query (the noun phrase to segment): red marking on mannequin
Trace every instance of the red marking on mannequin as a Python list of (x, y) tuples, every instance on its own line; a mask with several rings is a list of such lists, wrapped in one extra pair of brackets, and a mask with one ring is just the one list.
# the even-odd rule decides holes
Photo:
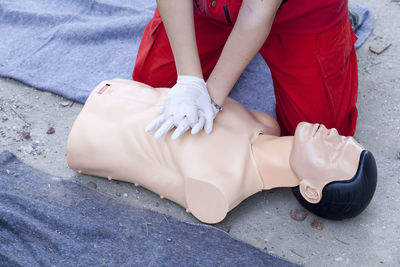
[(98, 94), (102, 94), (105, 90), (107, 90), (110, 85), (111, 84), (107, 84), (101, 88), (98, 93)]

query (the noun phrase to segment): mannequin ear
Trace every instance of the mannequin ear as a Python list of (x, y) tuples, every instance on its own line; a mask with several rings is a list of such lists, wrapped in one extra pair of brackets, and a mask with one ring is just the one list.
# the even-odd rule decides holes
[(309, 202), (315, 204), (319, 202), (321, 200), (322, 194), (318, 189), (313, 186), (308, 182), (304, 180), (302, 180), (299, 185), (300, 188), (300, 192), (304, 199), (305, 199)]

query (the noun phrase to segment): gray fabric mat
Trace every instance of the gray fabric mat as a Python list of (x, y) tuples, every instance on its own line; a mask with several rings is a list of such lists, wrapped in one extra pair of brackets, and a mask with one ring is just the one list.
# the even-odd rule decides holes
[(11, 152), (3, 151), (0, 155), (0, 266), (15, 266), (168, 266), (298, 266), (231, 237), (225, 232), (209, 225), (187, 223), (159, 213), (137, 207), (130, 206), (88, 187), (44, 173), (20, 161)]
[(372, 32), (374, 27), (374, 16), (371, 10), (365, 7), (364, 5), (357, 3), (350, 2), (349, 5), (349, 10), (357, 14), (358, 18), (358, 20), (357, 24), (355, 28), (355, 32), (358, 38), (357, 42), (355, 43), (355, 47), (358, 48), (364, 43)]
[[(89, 0), (85, 1), (71, 0), (0, 0), (0, 34), (3, 38), (0, 43), (0, 76), (13, 78), (40, 89), (58, 94), (70, 99), (83, 103), (91, 91), (100, 81), (117, 77), (121, 78), (130, 79), (142, 33), (145, 26), (152, 16), (156, 4), (155, 0)], [(248, 67), (236, 85), (231, 96), (240, 102), (246, 107), (261, 110), (274, 116), (275, 101), (271, 77), (268, 69), (261, 56), (257, 55)], [(356, 46), (361, 45), (372, 31), (373, 25), (373, 16), (369, 9), (359, 4), (350, 5), (360, 16), (360, 25), (356, 33), (360, 38)]]

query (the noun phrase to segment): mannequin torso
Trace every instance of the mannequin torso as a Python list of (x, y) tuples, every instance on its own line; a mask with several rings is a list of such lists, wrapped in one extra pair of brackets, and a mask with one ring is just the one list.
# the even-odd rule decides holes
[[(148, 122), (157, 116), (155, 107), (162, 104), (168, 88), (153, 88), (143, 84), (127, 80), (115, 79), (100, 84), (94, 89), (77, 119), (70, 134), (67, 147), (67, 159), (70, 167), (79, 172), (134, 183), (142, 186), (181, 205), (203, 222), (214, 223), (221, 221), (231, 209), (248, 197), (259, 191), (276, 187), (291, 187), (299, 185), (300, 181), (291, 165), (302, 154), (290, 159), (295, 137), (278, 137), (279, 127), (275, 120), (267, 114), (257, 111), (249, 111), (233, 99), (228, 99), (225, 105), (225, 109), (216, 119), (213, 133), (208, 135), (203, 132), (193, 136), (187, 133), (177, 140), (172, 140), (169, 134), (157, 140), (143, 130)], [(358, 167), (346, 169), (344, 179), (350, 179)]]

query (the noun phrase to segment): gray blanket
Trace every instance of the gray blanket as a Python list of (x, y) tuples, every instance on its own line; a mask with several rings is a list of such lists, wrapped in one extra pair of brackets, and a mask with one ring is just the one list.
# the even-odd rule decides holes
[(137, 207), (130, 206), (88, 187), (41, 172), (23, 163), (7, 150), (0, 153), (0, 266), (298, 266), (289, 262), (234, 239), (224, 232), (212, 226), (183, 222), (162, 214)]
[[(146, 24), (152, 16), (155, 6), (155, 0), (87, 0), (83, 1), (73, 0), (0, 0), (0, 34), (2, 38), (0, 42), (0, 76), (13, 78), (40, 89), (52, 92), (82, 103), (86, 100), (90, 92), (100, 81), (117, 77), (121, 78), (130, 79), (142, 33)], [(268, 68), (259, 54), (248, 67), (236, 85), (231, 95), (246, 107), (258, 109), (273, 115), (275, 104), (272, 82)], [(359, 26), (356, 33), (360, 38), (355, 46), (360, 46), (372, 31), (373, 25), (373, 17), (369, 9), (359, 4), (350, 5), (359, 15)]]

